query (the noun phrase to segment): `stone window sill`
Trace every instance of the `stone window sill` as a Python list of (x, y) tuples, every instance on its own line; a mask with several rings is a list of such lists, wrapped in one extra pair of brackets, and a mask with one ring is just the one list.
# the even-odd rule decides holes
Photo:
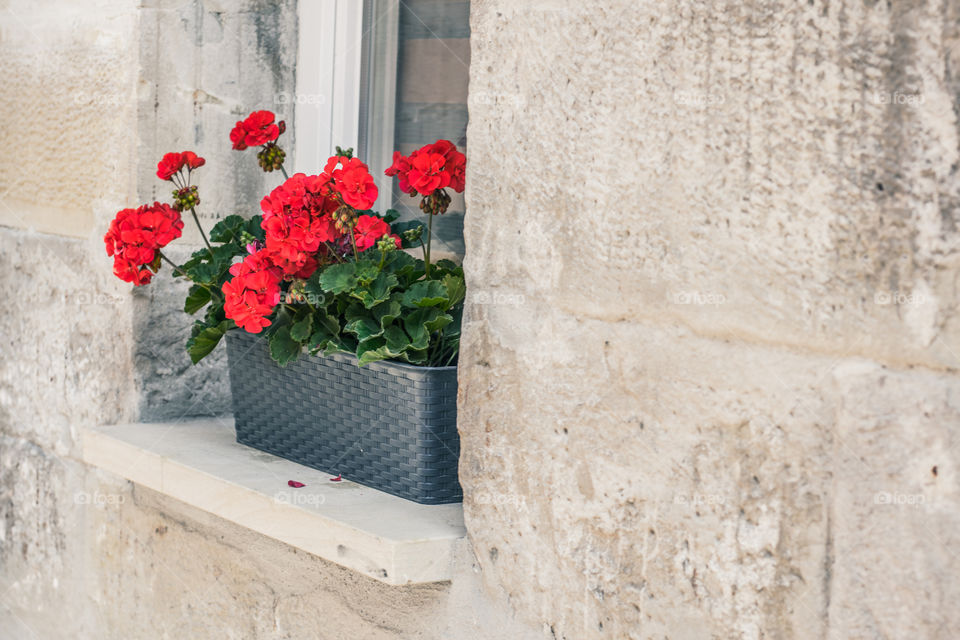
[[(329, 475), (237, 443), (231, 418), (172, 423), (116, 425), (84, 430), (82, 449), (85, 462), (280, 541), (393, 586), (450, 580), (454, 544), (466, 535), (461, 504), (424, 506), (347, 481), (331, 482)], [(290, 479), (306, 484), (298, 490), (287, 485)]]

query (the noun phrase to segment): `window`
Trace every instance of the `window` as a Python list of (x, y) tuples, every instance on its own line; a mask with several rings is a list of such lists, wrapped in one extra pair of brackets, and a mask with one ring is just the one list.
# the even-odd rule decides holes
[[(378, 210), (397, 209), (405, 220), (421, 216), (417, 199), (406, 196), (382, 173), (391, 163), (394, 149), (406, 154), (438, 139), (449, 139), (466, 153), (467, 95), (469, 59), (469, 0), (321, 0), (300, 5), (300, 41), (296, 114), (297, 136), (296, 169), (315, 173), (337, 145), (353, 147), (370, 166), (380, 188)], [(437, 257), (464, 255), (462, 234), (464, 207), (462, 194), (451, 193), (453, 200), (447, 213), (434, 220), (434, 252)]]

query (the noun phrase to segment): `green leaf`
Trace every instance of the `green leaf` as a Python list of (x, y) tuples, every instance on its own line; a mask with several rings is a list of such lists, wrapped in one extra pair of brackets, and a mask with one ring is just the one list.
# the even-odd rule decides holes
[(205, 249), (195, 252), (191, 260), (182, 267), (194, 280), (212, 285), (218, 286), (227, 278), (228, 270), (232, 264), (235, 257), (245, 252), (237, 244), (229, 243), (213, 247), (212, 251)]
[(324, 330), (332, 336), (336, 336), (340, 331), (340, 326), (338, 321), (335, 317), (323, 312), (318, 312), (315, 318), (315, 325), (318, 330)]
[(423, 263), (409, 254), (403, 251), (391, 251), (387, 256), (384, 266), (384, 270), (392, 272), (407, 283), (416, 279), (423, 270)]
[(398, 285), (398, 280), (396, 276), (391, 273), (384, 272), (380, 272), (374, 280), (366, 287), (355, 290), (352, 294), (356, 298), (360, 299), (366, 308), (371, 308), (376, 305), (389, 299), (391, 290)]
[(379, 324), (372, 318), (368, 316), (361, 316), (347, 323), (344, 328), (345, 331), (356, 335), (358, 340), (362, 341), (382, 335), (383, 331)]
[(304, 290), (311, 299), (308, 301), (312, 304), (321, 306), (326, 304), (326, 293), (320, 283), (320, 276), (322, 272), (318, 270), (308, 278), (304, 285)]
[(312, 315), (308, 314), (303, 318), (292, 325), (290, 329), (290, 337), (297, 342), (305, 342), (311, 335), (313, 319)]
[(420, 350), (409, 349), (403, 353), (402, 358), (408, 362), (413, 363), (411, 364), (427, 365), (428, 355), (428, 350), (424, 349)]
[(452, 273), (455, 275), (463, 276), (462, 266), (448, 259), (440, 259), (433, 265), (444, 273)]
[(246, 222), (245, 230), (251, 235), (258, 239), (261, 243), (265, 241), (265, 232), (262, 227), (262, 215), (254, 215)]
[(371, 310), (374, 319), (383, 330), (402, 314), (402, 306), (400, 301), (403, 295), (399, 293), (394, 293), (390, 299), (375, 306)]
[(215, 326), (202, 328), (204, 326), (199, 322), (194, 325), (195, 330), (199, 328), (195, 334), (187, 341), (187, 350), (193, 364), (197, 363), (206, 356), (213, 351), (226, 331), (230, 329), (234, 325), (232, 321), (224, 321)]
[(193, 314), (197, 312), (211, 300), (211, 294), (209, 289), (198, 285), (194, 285), (190, 287), (184, 306), (184, 311), (188, 314)]
[(386, 346), (393, 352), (399, 353), (411, 347), (412, 343), (410, 338), (402, 328), (398, 325), (392, 325), (385, 330), (383, 336), (386, 342)]
[(307, 343), (313, 353), (319, 351), (330, 352), (340, 350), (345, 350), (344, 344), (339, 335), (340, 331), (340, 326), (336, 318), (322, 311), (318, 311), (314, 318), (314, 330)]
[(395, 359), (401, 356), (401, 354), (393, 351), (386, 344), (384, 338), (374, 338), (360, 343), (357, 348), (358, 362), (360, 366), (376, 361), (386, 359)]
[(289, 327), (284, 326), (275, 332), (270, 338), (270, 354), (273, 360), (283, 367), (289, 363), (297, 359), (301, 351), (301, 343), (291, 338), (291, 332)]
[(385, 222), (391, 223), (398, 219), (400, 215), (398, 211), (391, 208), (386, 211), (382, 217)]
[(463, 300), (465, 296), (466, 289), (463, 277), (452, 274), (447, 274), (440, 280), (446, 289), (448, 302), (444, 309), (448, 309)]
[(441, 330), (453, 321), (452, 316), (442, 313), (438, 308), (420, 308), (410, 313), (404, 317), (403, 326), (411, 341), (411, 349), (425, 349), (430, 345), (431, 334)]
[(443, 330), (447, 326), (453, 322), (453, 318), (448, 314), (440, 314), (435, 318), (424, 321), (424, 327), (431, 333)]
[(323, 291), (338, 294), (353, 289), (357, 283), (357, 272), (356, 263), (348, 262), (339, 264), (331, 265), (325, 268), (318, 278), (318, 282)]
[(264, 330), (267, 336), (271, 336), (283, 327), (289, 328), (293, 323), (295, 319), (288, 307), (284, 306), (280, 306), (274, 313), (276, 314), (271, 318), (272, 324)]
[(226, 217), (215, 224), (210, 231), (209, 238), (212, 242), (226, 243), (227, 242), (235, 242), (239, 243), (241, 234), (247, 224), (247, 220), (239, 215), (234, 214)]
[(362, 285), (366, 286), (373, 282), (378, 276), (380, 272), (379, 261), (366, 260), (360, 260), (355, 263), (357, 279)]
[(410, 308), (415, 307), (433, 307), (442, 305), (446, 303), (446, 289), (440, 282), (433, 280), (415, 282), (405, 293), (402, 300), (402, 304), (406, 307)]

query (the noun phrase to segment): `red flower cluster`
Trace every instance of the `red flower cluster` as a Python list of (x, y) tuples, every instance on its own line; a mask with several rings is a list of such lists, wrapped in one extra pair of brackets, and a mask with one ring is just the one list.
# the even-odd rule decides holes
[(275, 124), (275, 116), (271, 111), (261, 110), (251, 113), (246, 119), (236, 122), (234, 129), (230, 132), (230, 139), (234, 150), (243, 150), (249, 147), (261, 146), (274, 141), (285, 131), (285, 124), (283, 120)]
[(267, 318), (273, 311), (280, 299), (280, 284), (282, 276), (281, 270), (273, 265), (264, 249), (246, 257), (243, 261), (232, 266), (229, 271), (234, 277), (221, 287), (225, 297), (224, 311), (227, 318), (233, 319), (237, 326), (250, 333), (259, 333), (272, 323)]
[(335, 227), (330, 215), (340, 204), (331, 196), (328, 181), (324, 176), (308, 176), (299, 172), (279, 186), (261, 201), (261, 208), (264, 214), (261, 226), (266, 234), (266, 253), (275, 266), (279, 267), (285, 275), (301, 278), (308, 278), (318, 266), (312, 254), (318, 253), (324, 243), (334, 241), (342, 235)]
[(149, 283), (154, 273), (146, 265), (153, 265), (159, 256), (158, 250), (182, 235), (183, 223), (179, 213), (168, 205), (156, 202), (152, 205), (144, 205), (136, 209), (125, 209), (118, 212), (104, 237), (107, 256), (114, 256), (114, 274), (126, 282), (132, 282), (137, 286)]
[(437, 190), (449, 187), (459, 193), (463, 192), (465, 185), (465, 157), (449, 140), (440, 140), (425, 146), (414, 152), (409, 156), (404, 156), (398, 152), (394, 152), (393, 163), (384, 173), (388, 176), (398, 176), (400, 190), (412, 196), (418, 194), (426, 196)]
[(168, 181), (173, 181), (173, 176), (181, 171), (185, 166), (190, 170), (197, 169), (205, 164), (205, 159), (190, 151), (185, 151), (178, 153), (174, 152), (165, 154), (157, 166), (157, 175), (160, 179)]
[(402, 248), (402, 242), (398, 235), (390, 234), (391, 230), (389, 224), (379, 217), (367, 215), (361, 215), (354, 229), (354, 238), (356, 245), (358, 251), (363, 251), (375, 245), (383, 236), (388, 235), (394, 239), (397, 249)]
[[(341, 242), (345, 235), (335, 227), (332, 214), (344, 204), (359, 210), (370, 209), (377, 196), (377, 189), (366, 165), (355, 159), (336, 156), (329, 159), (322, 175), (308, 176), (302, 173), (295, 174), (261, 200), (262, 219), (261, 226), (265, 232), (265, 246), (229, 269), (233, 278), (222, 286), (225, 297), (225, 315), (249, 333), (258, 333), (271, 324), (267, 318), (279, 302), (281, 280), (289, 278), (306, 279), (319, 267), (318, 258), (327, 252), (327, 243)], [(376, 216), (361, 215), (353, 232), (358, 252), (368, 249), (384, 236), (390, 234), (390, 225)], [(401, 247), (400, 237), (393, 235), (397, 248)]]
[(366, 164), (356, 158), (350, 158), (339, 156), (334, 156), (329, 159), (321, 176), (336, 192), (345, 204), (357, 210), (362, 211), (371, 209), (378, 196), (378, 190)]

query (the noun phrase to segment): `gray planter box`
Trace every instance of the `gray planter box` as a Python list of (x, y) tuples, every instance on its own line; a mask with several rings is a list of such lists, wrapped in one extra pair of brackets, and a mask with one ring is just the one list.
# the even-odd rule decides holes
[(459, 436), (456, 425), (457, 367), (420, 367), (402, 363), (381, 361), (358, 367), (354, 355), (339, 354), (323, 357), (305, 355), (282, 368), (271, 360), (266, 339), (234, 329), (226, 337), (232, 397), (238, 442), (322, 471), (423, 504), (440, 504), (462, 501), (462, 491), (458, 481)]

